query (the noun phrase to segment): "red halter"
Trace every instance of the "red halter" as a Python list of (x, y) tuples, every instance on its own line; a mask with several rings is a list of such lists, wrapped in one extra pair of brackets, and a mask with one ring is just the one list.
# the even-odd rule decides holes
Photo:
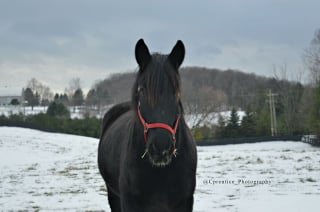
[(173, 138), (174, 147), (174, 151), (175, 149), (176, 137), (175, 137), (179, 122), (180, 118), (180, 113), (178, 116), (175, 122), (174, 128), (173, 128), (167, 124), (163, 123), (154, 123), (148, 124), (144, 119), (141, 113), (140, 108), (140, 102), (139, 100), (138, 107), (138, 115), (141, 122), (144, 127), (144, 139), (146, 144), (147, 142), (147, 133), (149, 129), (156, 128), (160, 128), (168, 130), (171, 134)]

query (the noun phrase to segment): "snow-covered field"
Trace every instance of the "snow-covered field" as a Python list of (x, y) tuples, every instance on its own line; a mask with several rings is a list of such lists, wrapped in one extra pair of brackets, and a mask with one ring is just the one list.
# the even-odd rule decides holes
[[(319, 211), (320, 187), (320, 148), (313, 147), (307, 144), (296, 142), (283, 142), (279, 141), (255, 144), (245, 144), (222, 146), (198, 147), (198, 160), (197, 185), (194, 208), (194, 212), (229, 211), (243, 211), (248, 212), (275, 211)], [(105, 187), (98, 171), (96, 161), (98, 140), (86, 137), (40, 132), (40, 131), (18, 128), (0, 127), (0, 211), (14, 210), (49, 211), (54, 210), (58, 211), (67, 210), (74, 211), (99, 210), (110, 211), (108, 206)]]

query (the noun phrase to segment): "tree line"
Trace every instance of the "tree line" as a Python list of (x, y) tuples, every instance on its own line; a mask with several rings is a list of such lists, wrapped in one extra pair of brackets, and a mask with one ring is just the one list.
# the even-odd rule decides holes
[[(182, 99), (185, 109), (185, 114), (200, 114), (199, 123), (193, 123), (195, 136), (200, 139), (207, 138), (260, 136), (271, 135), (270, 126), (270, 108), (267, 95), (270, 91), (276, 94), (275, 99), (275, 108), (279, 135), (292, 135), (308, 133), (312, 132), (308, 116), (312, 100), (312, 93), (315, 89), (310, 85), (304, 85), (299, 82), (290, 81), (283, 77), (268, 78), (233, 70), (220, 71), (222, 70), (195, 67), (183, 67), (180, 73), (182, 80)], [(100, 110), (103, 106), (129, 100), (131, 95), (131, 88), (134, 81), (135, 73), (125, 73), (114, 75), (94, 85), (85, 96), (80, 86), (73, 86), (64, 93), (52, 95), (52, 100), (47, 100), (42, 96), (38, 94), (41, 93), (28, 87), (24, 91), (24, 97), (27, 102), (26, 105), (33, 106), (41, 104), (48, 105), (48, 114), (57, 114), (54, 116), (70, 117), (70, 113), (60, 114), (57, 111), (61, 110), (62, 105), (71, 108), (78, 106), (84, 106)], [(241, 121), (227, 120), (218, 114), (223, 111), (245, 111), (245, 115)], [(201, 127), (200, 121), (209, 117), (213, 119), (218, 119), (218, 123), (211, 124)], [(58, 109), (56, 109), (51, 112), (53, 107)], [(230, 118), (234, 117), (232, 112)], [(209, 116), (214, 113), (216, 116)], [(112, 97), (109, 93), (113, 93)]]
[(50, 88), (44, 85), (33, 77), (22, 90), (23, 102), (18, 102), (14, 101), (14, 105), (21, 104), (32, 107), (37, 106), (49, 106), (49, 104), (53, 102), (57, 103), (61, 103), (66, 106), (96, 106), (98, 107), (112, 103), (111, 98), (109, 95), (108, 91), (104, 88), (98, 85), (93, 86), (86, 95), (84, 93), (81, 87), (80, 79), (78, 78), (72, 79), (68, 88), (66, 88), (64, 93), (55, 93), (51, 92)]

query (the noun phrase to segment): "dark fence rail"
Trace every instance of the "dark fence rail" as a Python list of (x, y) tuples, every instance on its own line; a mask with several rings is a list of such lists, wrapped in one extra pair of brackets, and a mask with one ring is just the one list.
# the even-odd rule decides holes
[(198, 141), (197, 144), (198, 146), (202, 146), (221, 145), (235, 144), (250, 143), (266, 142), (279, 141), (301, 141), (302, 136), (300, 135), (296, 135), (298, 136), (277, 136), (257, 137), (237, 138), (216, 139)]
[(320, 148), (320, 140), (317, 136), (313, 135), (306, 135), (302, 136), (302, 137), (301, 141), (305, 143), (308, 143), (315, 146), (319, 146)]
[(51, 132), (56, 133), (60, 131), (53, 129), (52, 129), (38, 125), (37, 125), (30, 123), (21, 121), (1, 120), (0, 121), (0, 126), (17, 127), (32, 129), (38, 130), (46, 132)]

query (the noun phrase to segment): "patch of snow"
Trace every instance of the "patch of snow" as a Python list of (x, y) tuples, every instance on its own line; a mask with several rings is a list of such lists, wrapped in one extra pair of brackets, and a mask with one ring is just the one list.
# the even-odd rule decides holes
[(195, 197), (195, 211), (274, 211), (317, 211), (317, 200), (320, 194), (320, 149), (304, 143), (296, 142), (269, 142), (249, 144), (244, 144), (220, 146), (198, 147), (198, 152), (197, 189)]
[(96, 156), (98, 140), (93, 138), (53, 133), (46, 133), (34, 130), (5, 127), (0, 127), (0, 168), (1, 172), (0, 177), (1, 182), (0, 187), (1, 192), (0, 205), (1, 210), (35, 210), (39, 209), (44, 210), (83, 210), (87, 209), (94, 210), (108, 210), (107, 198), (104, 189), (104, 184), (99, 173), (97, 166), (97, 156)]
[[(221, 211), (243, 211), (247, 212), (266, 211), (288, 211), (292, 212), (303, 211), (313, 212), (318, 211), (318, 201), (320, 193), (320, 149), (304, 143), (294, 142), (278, 142), (202, 147), (198, 147), (197, 185), (195, 195), (194, 212)], [(30, 210), (59, 210), (75, 211), (84, 210), (94, 211), (99, 210), (110, 211), (107, 199), (105, 186), (97, 167), (97, 154), (98, 140), (92, 138), (54, 133), (47, 133), (34, 130), (10, 127), (0, 127), (0, 208), (5, 211)]]
[[(220, 113), (215, 112), (207, 114), (187, 114), (185, 115), (185, 119), (188, 125), (191, 129), (198, 126), (202, 127), (204, 126), (208, 126), (217, 125), (218, 123), (219, 116), (220, 114), (225, 121), (227, 121), (229, 118), (230, 120), (231, 112), (232, 111), (225, 111), (221, 112), (218, 112)], [(243, 111), (237, 111), (237, 113), (239, 117), (239, 120), (240, 122), (245, 115), (245, 112)]]
[(30, 106), (28, 106), (24, 107), (20, 105), (16, 106), (15, 106), (9, 105), (11, 106), (0, 106), (0, 115), (8, 116), (13, 115), (21, 114), (28, 115), (35, 115), (41, 113), (46, 113), (47, 109), (47, 107), (45, 106), (35, 106), (32, 111), (32, 107)]
[[(0, 115), (3, 115), (8, 117), (12, 115), (16, 115), (20, 114), (27, 115), (34, 115), (42, 113), (46, 114), (48, 107), (46, 106), (35, 106), (32, 110), (32, 108), (33, 107), (29, 106), (24, 107), (20, 105), (16, 106), (8, 105), (10, 106), (0, 106)], [(71, 119), (83, 119), (86, 112), (86, 111), (85, 107), (80, 106), (74, 107), (68, 107), (70, 114)], [(95, 111), (96, 112), (95, 115), (97, 118), (102, 118), (101, 113), (99, 113)]]

